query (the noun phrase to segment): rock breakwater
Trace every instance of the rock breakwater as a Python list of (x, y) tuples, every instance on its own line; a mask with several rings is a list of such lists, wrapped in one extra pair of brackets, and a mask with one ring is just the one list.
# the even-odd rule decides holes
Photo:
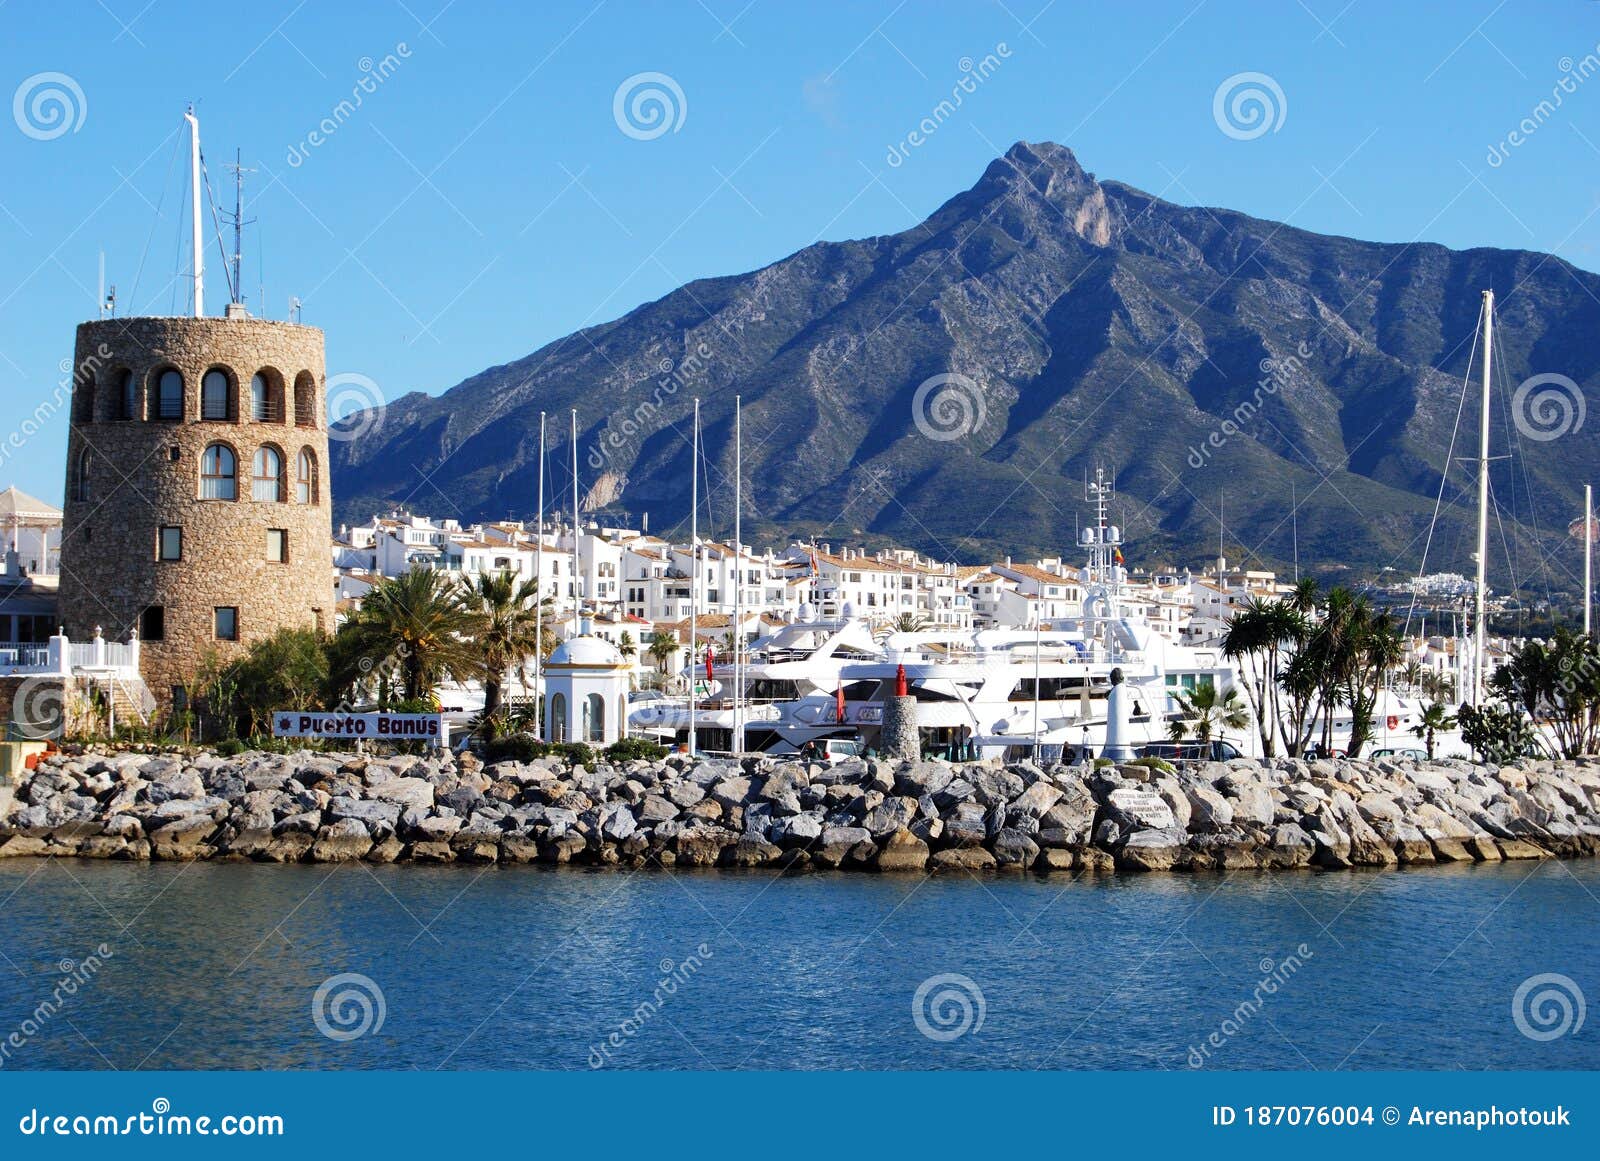
[(1600, 758), (1487, 765), (1466, 762), (1300, 761), (1205, 763), (1170, 771), (1141, 765), (1085, 767), (861, 761), (828, 766), (776, 759), (708, 760), (681, 756), (584, 768), (557, 758), (483, 766), (473, 756), (383, 757), (331, 753), (159, 754), (92, 750), (49, 756), (15, 786), (0, 786), (0, 856), (287, 862), (525, 863), (910, 871), (1134, 871), (1323, 868), (1590, 856), (1600, 852)]

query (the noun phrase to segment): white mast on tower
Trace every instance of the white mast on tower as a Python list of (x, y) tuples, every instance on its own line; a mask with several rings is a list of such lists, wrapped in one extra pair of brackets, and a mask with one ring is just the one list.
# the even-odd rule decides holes
[(192, 104), (184, 114), (190, 130), (191, 158), (191, 226), (193, 261), (192, 289), (193, 293), (193, 317), (204, 317), (203, 251), (201, 204), (201, 159), (198, 121)]

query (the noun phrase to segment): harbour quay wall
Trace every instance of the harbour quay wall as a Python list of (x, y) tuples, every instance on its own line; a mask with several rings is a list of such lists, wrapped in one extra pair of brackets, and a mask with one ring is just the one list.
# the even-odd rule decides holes
[(289, 862), (523, 863), (928, 872), (1190, 871), (1365, 867), (1594, 856), (1600, 849), (1600, 758), (1491, 765), (1463, 761), (1241, 760), (1171, 769), (1135, 764), (1099, 768), (854, 760), (832, 766), (778, 759), (706, 760), (682, 755), (584, 767), (562, 757), (484, 765), (471, 755), (381, 756), (313, 751), (278, 754), (90, 750), (49, 756), (0, 791), (0, 855), (176, 860), (214, 859)]

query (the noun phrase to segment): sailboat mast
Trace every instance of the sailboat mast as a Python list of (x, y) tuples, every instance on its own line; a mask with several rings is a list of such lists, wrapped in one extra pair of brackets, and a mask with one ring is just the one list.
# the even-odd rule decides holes
[(1592, 630), (1592, 573), (1594, 520), (1592, 502), (1592, 485), (1586, 484), (1584, 490), (1585, 501), (1584, 506), (1584, 607), (1583, 618), (1584, 634), (1589, 635)]
[(733, 702), (734, 752), (739, 755), (744, 749), (744, 727), (741, 709), (741, 700), (743, 688), (742, 656), (743, 652), (742, 609), (743, 572), (741, 532), (742, 479), (742, 411), (741, 396), (735, 395), (735, 499), (734, 522), (734, 631), (732, 637), (734, 651), (733, 666)]
[(193, 263), (192, 284), (193, 304), (193, 317), (204, 317), (203, 252), (201, 201), (201, 160), (198, 122), (192, 104), (184, 114), (190, 130), (191, 162), (191, 232)]
[(1486, 654), (1485, 595), (1487, 551), (1489, 486), (1489, 430), (1491, 411), (1491, 377), (1494, 297), (1491, 289), (1483, 291), (1483, 353), (1478, 474), (1478, 501), (1476, 555), (1476, 578), (1474, 602), (1474, 646), (1472, 704), (1481, 704), (1485, 691)]
[(692, 757), (697, 753), (697, 722), (695, 689), (696, 679), (696, 647), (699, 606), (699, 581), (698, 498), (700, 424), (700, 402), (697, 397), (694, 401), (691, 470), (691, 605), (688, 655), (689, 659), (689, 724), (687, 753)]
[(581, 609), (582, 587), (580, 579), (579, 524), (577, 433), (576, 409), (570, 412), (570, 434), (572, 489), (572, 571), (573, 579), (574, 635), (581, 631)]
[[(539, 417), (539, 449), (538, 453), (535, 567), (535, 655), (534, 678), (535, 716), (536, 726), (542, 719), (542, 660), (543, 549), (544, 545), (543, 526), (545, 467), (546, 413), (541, 411)], [(544, 729), (538, 729), (538, 735), (544, 737)]]

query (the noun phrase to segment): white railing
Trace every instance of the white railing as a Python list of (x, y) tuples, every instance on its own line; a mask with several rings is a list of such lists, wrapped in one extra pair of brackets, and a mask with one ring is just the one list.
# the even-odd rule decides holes
[(139, 677), (140, 644), (135, 636), (124, 642), (107, 641), (98, 634), (88, 642), (73, 642), (63, 633), (59, 633), (44, 643), (0, 643), (0, 675), (12, 675), (92, 673), (131, 678)]

